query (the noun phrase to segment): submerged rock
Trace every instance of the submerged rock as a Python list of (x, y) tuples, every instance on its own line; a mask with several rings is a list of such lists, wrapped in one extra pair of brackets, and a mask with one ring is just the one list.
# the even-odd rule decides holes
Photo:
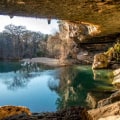
[(109, 64), (108, 57), (103, 53), (98, 53), (100, 54), (96, 54), (94, 57), (94, 59), (93, 63), (92, 68), (95, 69), (107, 68)]

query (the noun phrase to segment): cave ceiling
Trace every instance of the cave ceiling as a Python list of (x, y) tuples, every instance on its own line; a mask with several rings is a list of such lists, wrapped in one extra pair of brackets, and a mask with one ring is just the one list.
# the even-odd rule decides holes
[(11, 18), (15, 16), (23, 16), (30, 17), (43, 18), (54, 19), (67, 20), (75, 22), (77, 21), (82, 22), (86, 22), (98, 25), (100, 26), (101, 31), (100, 35), (117, 33), (120, 32), (120, 0), (0, 0), (0, 14), (3, 15), (9, 15)]

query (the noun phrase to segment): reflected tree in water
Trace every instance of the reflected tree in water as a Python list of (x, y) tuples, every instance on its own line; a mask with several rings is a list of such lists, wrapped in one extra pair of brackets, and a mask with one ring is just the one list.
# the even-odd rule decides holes
[(51, 91), (58, 91), (59, 85), (59, 80), (57, 79), (50, 79), (48, 82), (48, 87), (49, 87)]
[(12, 80), (3, 82), (8, 86), (6, 87), (10, 90), (14, 90), (12, 91), (19, 89), (19, 88), (23, 88), (27, 86), (28, 82), (30, 81), (28, 77), (19, 75), (20, 76), (15, 75), (17, 76), (14, 76)]
[[(49, 84), (50, 89), (54, 90), (59, 96), (59, 97), (56, 102), (57, 106), (57, 109), (68, 108), (66, 107), (75, 106), (81, 105), (80, 106), (88, 107), (89, 100), (87, 102), (88, 96), (90, 92), (95, 94), (95, 95), (98, 93), (94, 91), (96, 91), (100, 92), (100, 88), (97, 86), (101, 85), (102, 86), (104, 82), (105, 81), (96, 81), (93, 79), (93, 75), (91, 67), (85, 67), (84, 69), (81, 67), (72, 67), (74, 66), (70, 67), (61, 68), (59, 73), (59, 84), (58, 86), (52, 82), (51, 82), (50, 86)], [(110, 85), (105, 83), (106, 87)]]
[[(75, 106), (82, 105), (80, 106), (84, 105), (82, 106), (86, 105), (85, 98), (86, 100), (87, 92), (85, 82), (85, 81), (84, 77), (85, 79), (86, 74), (85, 72), (79, 71), (72, 67), (70, 68), (66, 67), (65, 69), (61, 70), (60, 81), (60, 83), (58, 93), (60, 97), (57, 99), (56, 104), (58, 105), (58, 109), (60, 109), (72, 106)], [(82, 75), (84, 76), (81, 76)], [(83, 80), (84, 79), (84, 82)]]
[(23, 66), (18, 70), (13, 72), (12, 70), (13, 75), (12, 79), (8, 80), (4, 80), (5, 85), (6, 84), (8, 89), (11, 90), (15, 90), (26, 87), (28, 83), (29, 83), (31, 79), (35, 77), (40, 75), (40, 71), (41, 72), (43, 68), (41, 70), (41, 65), (37, 64), (33, 64), (32, 63), (28, 64), (25, 64), (27, 65)]

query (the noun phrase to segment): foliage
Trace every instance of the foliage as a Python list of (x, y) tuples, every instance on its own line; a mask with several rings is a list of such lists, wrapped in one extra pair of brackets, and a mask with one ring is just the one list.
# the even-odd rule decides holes
[(120, 41), (119, 41), (114, 45), (113, 49), (114, 48), (113, 58), (118, 62), (120, 61)]
[[(39, 32), (34, 32), (27, 30), (26, 29), (24, 26), (16, 26), (11, 24), (6, 26), (5, 25), (5, 30), (1, 33), (0, 34), (0, 58), (6, 60), (6, 59), (13, 60), (18, 60), (24, 58), (38, 57), (37, 56), (39, 51), (42, 51), (42, 55), (44, 55), (46, 50), (44, 49), (46, 49), (45, 42), (46, 44), (47, 35), (45, 35)], [(43, 45), (44, 43), (44, 47)]]
[(49, 36), (47, 42), (47, 46), (48, 56), (51, 57), (55, 58), (59, 58), (60, 54), (61, 44), (61, 39), (60, 41), (59, 34), (57, 33), (53, 36)]
[(120, 41), (118, 39), (117, 43), (115, 43), (113, 47), (109, 48), (107, 52), (105, 53), (111, 61), (112, 60), (113, 60), (117, 62), (120, 62)]

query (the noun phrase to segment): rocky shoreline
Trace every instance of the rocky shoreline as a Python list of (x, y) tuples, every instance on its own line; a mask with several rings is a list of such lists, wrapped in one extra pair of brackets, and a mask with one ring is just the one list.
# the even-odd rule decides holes
[[(92, 118), (88, 113), (86, 109), (81, 107), (74, 107), (66, 109), (61, 110), (56, 112), (52, 112), (40, 113), (31, 113), (29, 109), (24, 107), (10, 106), (4, 106), (0, 108), (0, 120), (92, 120)], [(6, 117), (5, 115), (6, 112)], [(5, 114), (2, 114), (3, 113)]]

